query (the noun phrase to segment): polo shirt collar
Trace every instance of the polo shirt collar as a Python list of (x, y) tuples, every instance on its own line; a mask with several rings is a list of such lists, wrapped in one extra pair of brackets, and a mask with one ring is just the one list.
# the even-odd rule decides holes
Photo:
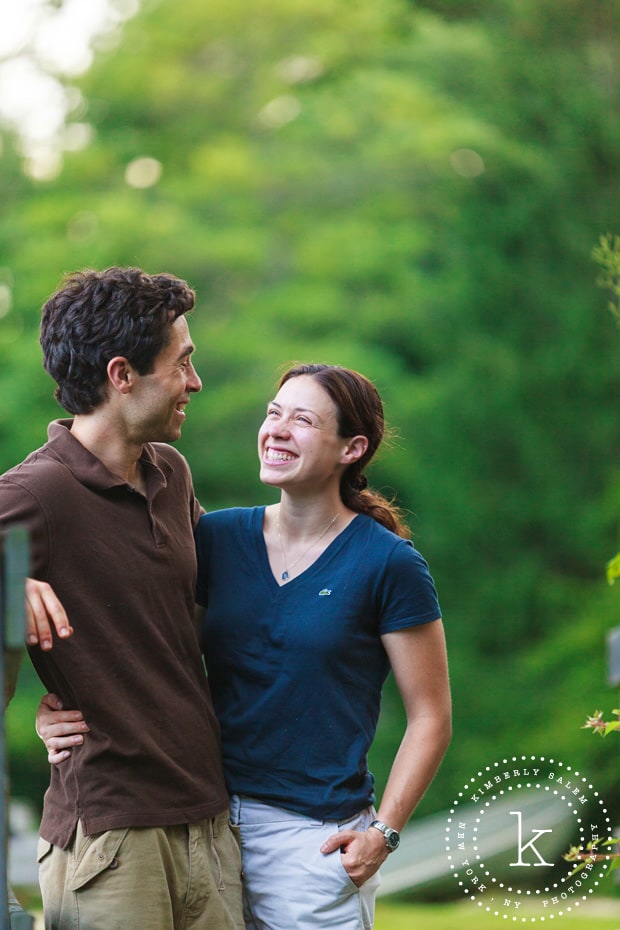
[[(93, 454), (75, 438), (71, 435), (72, 418), (53, 420), (48, 426), (48, 443), (49, 447), (82, 484), (97, 490), (105, 490), (117, 487), (131, 487), (123, 478), (111, 472), (98, 457)], [(168, 477), (172, 469), (170, 465), (156, 456), (154, 448), (149, 442), (143, 446), (140, 462), (145, 468), (149, 498), (162, 487), (166, 486)]]

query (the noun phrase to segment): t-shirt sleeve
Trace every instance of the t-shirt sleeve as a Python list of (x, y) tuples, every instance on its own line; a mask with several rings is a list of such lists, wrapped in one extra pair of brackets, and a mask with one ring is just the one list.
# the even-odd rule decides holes
[(379, 604), (379, 630), (381, 634), (431, 622), (442, 617), (436, 589), (426, 561), (409, 541), (402, 540), (395, 545), (388, 558), (385, 571), (381, 580), (378, 594)]

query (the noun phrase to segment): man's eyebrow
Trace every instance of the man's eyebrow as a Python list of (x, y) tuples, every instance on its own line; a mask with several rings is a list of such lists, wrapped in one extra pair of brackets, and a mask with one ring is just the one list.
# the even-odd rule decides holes
[(184, 347), (181, 351), (178, 356), (178, 360), (182, 359), (192, 354), (195, 349), (195, 347), (192, 342)]

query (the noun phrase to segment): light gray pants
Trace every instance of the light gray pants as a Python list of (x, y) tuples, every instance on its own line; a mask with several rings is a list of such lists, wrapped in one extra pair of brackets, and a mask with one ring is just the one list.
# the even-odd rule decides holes
[(374, 917), (374, 899), (380, 879), (377, 873), (360, 888), (350, 879), (341, 861), (340, 851), (325, 855), (320, 850), (322, 843), (330, 836), (340, 830), (366, 830), (376, 815), (371, 807), (343, 823), (314, 820), (297, 813), (270, 806), (252, 798), (232, 796), (230, 823), (239, 833), (242, 861), (246, 930), (371, 930)]

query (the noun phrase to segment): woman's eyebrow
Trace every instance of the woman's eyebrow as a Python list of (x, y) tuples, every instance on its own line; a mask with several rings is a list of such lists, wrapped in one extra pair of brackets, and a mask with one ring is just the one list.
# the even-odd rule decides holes
[[(295, 414), (302, 413), (309, 414), (314, 417), (321, 423), (322, 417), (314, 410), (310, 408), (296, 407), (291, 411)], [(282, 409), (282, 405), (275, 401), (271, 401), (267, 406), (270, 407), (274, 406), (280, 410)]]

